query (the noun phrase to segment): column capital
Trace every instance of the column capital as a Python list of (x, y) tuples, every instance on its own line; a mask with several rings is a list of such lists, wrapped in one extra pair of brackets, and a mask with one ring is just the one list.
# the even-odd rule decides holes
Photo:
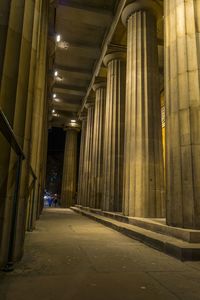
[(158, 20), (161, 16), (162, 18), (162, 6), (152, 0), (136, 0), (126, 6), (123, 11), (121, 16), (122, 22), (126, 27), (127, 23), (127, 22), (130, 16), (134, 14), (135, 12), (140, 11), (147, 11), (151, 12)]
[(87, 120), (87, 112), (83, 113), (82, 112), (79, 118), (81, 121)]
[(118, 52), (113, 52), (106, 55), (103, 60), (105, 66), (108, 66), (109, 62), (113, 60), (118, 60), (125, 61), (126, 59), (126, 52), (124, 51), (116, 51)]
[(65, 126), (64, 131), (74, 131), (79, 132), (80, 130), (80, 124), (78, 123), (67, 123)]
[(94, 107), (95, 103), (96, 102), (89, 102), (85, 103), (85, 107), (88, 111), (88, 109)]
[(103, 82), (98, 82), (94, 83), (93, 88), (93, 89), (96, 93), (96, 89), (97, 90), (100, 88), (106, 88), (106, 81), (101, 81)]

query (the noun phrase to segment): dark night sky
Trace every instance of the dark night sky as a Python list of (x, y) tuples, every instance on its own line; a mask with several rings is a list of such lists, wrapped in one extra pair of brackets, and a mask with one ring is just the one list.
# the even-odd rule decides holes
[[(62, 181), (63, 165), (64, 156), (65, 144), (65, 138), (66, 132), (61, 128), (57, 128), (53, 127), (53, 128), (49, 130), (48, 143), (48, 151), (47, 164), (46, 183), (46, 187), (47, 191), (60, 194), (61, 192)], [(77, 167), (77, 177), (78, 175), (78, 171), (80, 144), (80, 132), (78, 135), (78, 141), (77, 162), (78, 162)]]
[(48, 150), (48, 153), (55, 152), (64, 152), (65, 142), (65, 131), (61, 128), (57, 128), (53, 127), (53, 128), (49, 130)]
[(48, 150), (47, 163), (46, 184), (46, 188), (48, 192), (60, 194), (61, 192), (62, 179), (63, 165), (64, 154), (65, 142), (65, 131), (61, 128), (57, 128), (53, 127), (53, 128), (49, 130), (48, 143)]

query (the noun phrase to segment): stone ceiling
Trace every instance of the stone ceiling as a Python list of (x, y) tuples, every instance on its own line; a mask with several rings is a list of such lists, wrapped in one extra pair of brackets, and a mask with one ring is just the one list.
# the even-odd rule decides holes
[[(49, 91), (50, 109), (49, 117), (51, 126), (57, 126), (62, 127), (64, 124), (72, 119), (76, 119), (79, 111), (83, 108), (83, 104), (92, 92), (91, 88), (96, 75), (103, 77), (106, 76), (106, 70), (102, 64), (103, 55), (107, 52), (109, 48), (122, 47), (126, 47), (126, 30), (121, 22), (120, 15), (126, 0), (58, 0), (56, 1), (51, 1), (49, 28), (49, 79), (50, 87)], [(158, 37), (162, 40), (162, 25), (160, 25)], [(61, 36), (61, 41), (55, 43), (57, 33)], [(54, 76), (54, 71), (58, 71), (58, 77)], [(53, 100), (53, 94), (57, 97)], [(154, 0), (157, 2), (162, 3), (162, 1)], [(55, 112), (51, 113), (54, 108)], [(162, 54), (160, 54), (162, 61)]]

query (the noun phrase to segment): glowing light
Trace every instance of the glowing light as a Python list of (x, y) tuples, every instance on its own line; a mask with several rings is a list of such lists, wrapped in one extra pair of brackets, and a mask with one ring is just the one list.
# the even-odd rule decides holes
[(53, 109), (52, 111), (53, 115), (55, 113), (55, 109)]
[(61, 35), (58, 34), (56, 37), (56, 41), (59, 42), (61, 41)]
[(76, 123), (76, 120), (71, 120), (71, 123)]
[(57, 95), (55, 94), (53, 94), (53, 98), (55, 99)]
[(55, 77), (59, 76), (58, 75), (58, 71), (55, 71), (54, 74)]

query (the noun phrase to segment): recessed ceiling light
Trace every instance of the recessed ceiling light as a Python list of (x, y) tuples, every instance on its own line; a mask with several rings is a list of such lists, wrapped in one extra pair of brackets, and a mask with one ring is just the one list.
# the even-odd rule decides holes
[(59, 42), (61, 41), (61, 35), (58, 34), (56, 37), (56, 41)]
[(64, 49), (64, 50), (68, 50), (70, 46), (68, 42), (63, 41), (59, 42), (59, 43), (58, 47)]
[(56, 78), (56, 81), (62, 81), (63, 79), (64, 78), (60, 76), (56, 76), (55, 80)]

